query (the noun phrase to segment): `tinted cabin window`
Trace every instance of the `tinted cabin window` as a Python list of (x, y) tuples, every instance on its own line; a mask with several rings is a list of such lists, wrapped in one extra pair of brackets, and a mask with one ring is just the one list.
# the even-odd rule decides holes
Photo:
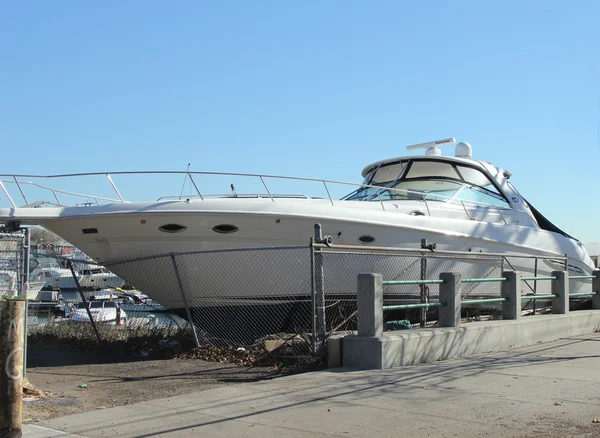
[(481, 172), (475, 169), (463, 166), (458, 166), (458, 170), (466, 182), (470, 184), (482, 187), (488, 190), (493, 192), (498, 193), (492, 182)]
[(453, 166), (447, 163), (437, 162), (417, 162), (413, 162), (405, 178), (408, 179), (430, 177), (460, 179), (459, 176)]

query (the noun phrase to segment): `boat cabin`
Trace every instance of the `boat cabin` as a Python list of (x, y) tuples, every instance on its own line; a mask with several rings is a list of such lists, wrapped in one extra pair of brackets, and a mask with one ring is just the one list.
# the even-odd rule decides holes
[[(402, 157), (381, 161), (368, 165), (363, 171), (363, 186), (343, 198), (350, 201), (424, 201), (429, 216), (435, 212), (458, 218), (457, 212), (471, 220), (476, 220), (534, 227), (558, 233), (572, 238), (550, 222), (526, 201), (509, 181), (511, 173), (489, 163), (472, 159), (472, 147), (467, 143), (461, 142), (456, 145), (455, 156), (443, 156), (438, 146), (456, 141), (453, 138), (406, 147), (408, 150), (427, 149), (425, 156)], [(427, 215), (422, 210), (412, 210), (411, 215)], [(439, 207), (439, 203), (444, 203), (444, 207)]]

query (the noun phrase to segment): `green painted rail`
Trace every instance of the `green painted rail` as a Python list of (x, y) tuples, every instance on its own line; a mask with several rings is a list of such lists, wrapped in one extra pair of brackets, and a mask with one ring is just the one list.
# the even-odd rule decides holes
[(595, 276), (591, 275), (572, 275), (574, 276), (569, 276), (569, 279), (592, 279), (596, 278)]
[(591, 296), (596, 295), (596, 292), (583, 292), (579, 293), (575, 293), (569, 294), (569, 297), (578, 297)]
[(497, 298), (477, 299), (461, 300), (461, 304), (471, 304), (488, 303), (503, 302), (507, 301), (507, 299), (503, 297), (501, 298)]
[(556, 295), (522, 295), (522, 299), (536, 300), (541, 299), (553, 299), (557, 297)]
[(410, 304), (398, 305), (382, 306), (382, 310), (394, 310), (415, 309), (423, 308), (438, 307), (445, 307), (447, 303), (441, 303), (437, 302), (435, 303), (420, 303)]
[(437, 280), (399, 280), (383, 281), (383, 285), (385, 286), (392, 285), (409, 285), (432, 284), (443, 284), (444, 282), (445, 281), (439, 279)]
[(538, 281), (552, 280), (556, 280), (557, 278), (553, 276), (539, 276), (537, 277), (522, 277), (521, 279), (524, 281)]
[(463, 283), (474, 283), (478, 282), (482, 283), (491, 282), (499, 282), (506, 281), (506, 278), (502, 277), (497, 277), (499, 278), (483, 278), (463, 279), (460, 281)]
[(1, 296), (0, 299), (8, 301), (28, 301), (26, 296), (16, 295), (18, 296), (9, 296), (3, 295), (5, 296)]

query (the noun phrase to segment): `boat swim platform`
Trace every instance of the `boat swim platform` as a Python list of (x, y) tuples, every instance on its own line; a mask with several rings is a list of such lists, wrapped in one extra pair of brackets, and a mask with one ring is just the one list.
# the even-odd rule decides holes
[(552, 308), (553, 314), (522, 316), (520, 287), (521, 277), (519, 273), (508, 271), (503, 274), (502, 297), (494, 300), (503, 300), (502, 307), (503, 319), (462, 323), (461, 314), (460, 275), (448, 273), (440, 275), (444, 278), (444, 284), (440, 286), (440, 309), (439, 327), (383, 332), (383, 282), (379, 274), (360, 274), (358, 280), (358, 334), (333, 336), (328, 340), (327, 357), (329, 367), (342, 367), (358, 369), (386, 369), (508, 350), (566, 338), (600, 332), (600, 271), (596, 270), (593, 275), (592, 300), (592, 310), (569, 311), (569, 277), (567, 272), (555, 271), (551, 278), (553, 295), (539, 298), (552, 298)]

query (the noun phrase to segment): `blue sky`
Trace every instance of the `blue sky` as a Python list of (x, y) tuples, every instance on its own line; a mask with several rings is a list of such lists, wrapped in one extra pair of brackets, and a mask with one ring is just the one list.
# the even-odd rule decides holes
[[(600, 115), (600, 2), (529, 1), (329, 2), (234, 1), (200, 2), (107, 1), (103, 2), (4, 2), (0, 7), (0, 49), (3, 57), (0, 72), (0, 142), (4, 154), (1, 173), (59, 173), (130, 170), (184, 170), (189, 162), (192, 170), (279, 174), (359, 182), (361, 169), (368, 163), (405, 154), (404, 145), (453, 136), (473, 144), (475, 158), (492, 162), (513, 172), (513, 181), (522, 194), (554, 223), (585, 242), (600, 241), (597, 223), (600, 205), (596, 200), (600, 154), (598, 123)], [(182, 186), (179, 179), (149, 198), (178, 193)], [(133, 196), (143, 189), (127, 181), (120, 188)], [(226, 191), (226, 181), (214, 190)]]

